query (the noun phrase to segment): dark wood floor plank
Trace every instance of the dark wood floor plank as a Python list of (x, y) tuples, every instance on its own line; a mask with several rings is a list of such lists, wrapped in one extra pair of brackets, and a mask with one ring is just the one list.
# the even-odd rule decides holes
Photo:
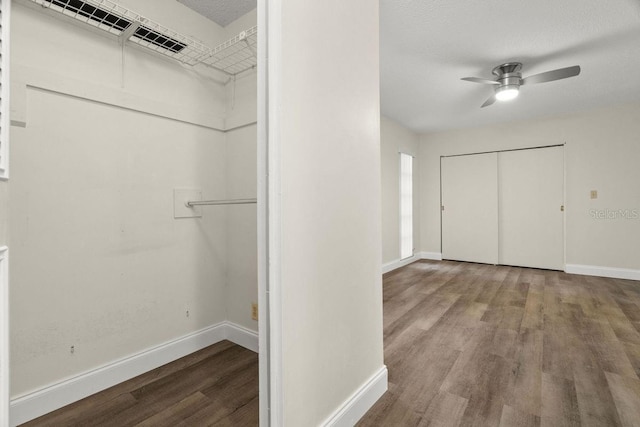
[(577, 369), (574, 374), (577, 398), (581, 422), (581, 426), (620, 426), (621, 422), (604, 372), (596, 368), (583, 370)]
[(216, 357), (203, 360), (182, 370), (139, 388), (130, 393), (137, 399), (137, 404), (116, 414), (105, 414), (105, 418), (96, 418), (96, 422), (111, 422), (122, 425), (130, 425), (139, 423), (170, 406), (175, 405), (196, 391), (203, 390), (230, 374), (240, 372), (247, 365), (240, 365), (247, 350), (238, 346), (234, 346), (222, 352)]
[(614, 332), (617, 338), (623, 343), (628, 342), (638, 344), (640, 344), (640, 332), (634, 327), (632, 322), (625, 316), (607, 316), (608, 321)]
[(632, 322), (640, 322), (640, 303), (638, 300), (634, 301), (622, 300), (623, 301), (618, 300), (617, 303), (620, 308), (628, 319)]
[(504, 405), (500, 421), (499, 427), (536, 427), (540, 426), (540, 419), (539, 417), (525, 412), (521, 412), (515, 409), (508, 405)]
[(580, 416), (575, 387), (573, 381), (543, 373), (542, 377), (541, 426), (545, 427), (568, 426), (580, 426)]
[(624, 427), (631, 426), (640, 426), (640, 380), (630, 378), (611, 373), (605, 373), (610, 390), (611, 389), (615, 404), (619, 414), (621, 423)]
[(637, 376), (640, 378), (640, 344), (638, 344), (627, 342), (623, 342), (624, 347), (627, 355), (631, 363), (635, 370)]
[(542, 329), (544, 316), (544, 284), (534, 284), (530, 285), (524, 309), (523, 318), (522, 317), (521, 327), (531, 329)]
[(125, 392), (113, 397), (110, 396), (106, 399), (97, 399), (93, 396), (80, 401), (38, 418), (26, 423), (22, 424), (23, 427), (34, 427), (77, 426), (86, 426), (91, 425), (90, 421), (93, 416), (99, 417), (103, 414), (117, 413), (131, 407), (137, 403), (135, 399), (129, 392)]
[[(358, 426), (599, 426), (638, 425), (640, 401), (640, 342), (640, 282), (571, 275), (562, 272), (455, 262), (422, 261), (412, 264), (412, 271), (394, 274), (393, 293), (387, 293), (387, 277), (384, 282), (386, 315), (388, 306), (395, 314), (385, 328), (385, 359), (393, 387), (362, 419)], [(446, 363), (438, 365), (438, 356), (445, 362), (455, 359), (444, 378), (425, 368), (434, 364), (438, 370), (447, 370)], [(403, 287), (402, 277), (410, 279)]]
[(431, 296), (428, 300), (428, 305), (424, 309), (424, 314), (414, 322), (415, 326), (423, 330), (427, 331), (447, 312), (460, 296), (459, 294), (437, 294)]
[(137, 424), (136, 427), (173, 427), (184, 421), (190, 414), (210, 405), (211, 405), (211, 401), (205, 395), (198, 391), (188, 396), (179, 402), (170, 406)]
[(438, 390), (440, 385), (460, 354), (458, 351), (448, 348), (437, 348), (427, 352), (421, 352), (422, 357), (418, 354), (412, 357), (411, 368), (406, 370), (406, 375), (396, 381), (403, 386), (399, 394), (397, 402), (404, 402), (411, 410), (406, 412), (403, 407), (397, 404), (390, 408), (382, 419), (382, 423), (392, 422), (402, 425), (417, 425), (434, 397), (438, 394)]
[(516, 356), (517, 345), (516, 345), (519, 335), (517, 331), (509, 329), (497, 328), (494, 335), (492, 344), (489, 351), (493, 354), (500, 356), (507, 360), (513, 360)]
[(490, 351), (492, 342), (497, 329), (487, 324), (486, 326), (475, 329), (463, 349), (463, 350), (452, 367), (441, 387), (441, 389), (465, 398), (469, 398), (476, 388), (477, 382), (487, 382), (486, 378), (489, 374), (488, 367), (491, 362), (500, 358)]
[[(212, 422), (220, 424), (258, 426), (258, 365), (257, 354), (228, 341), (223, 341), (192, 354), (58, 410), (25, 424), (27, 426), (112, 426), (117, 427), (140, 426), (190, 426), (206, 424), (193, 424), (188, 421), (190, 417), (206, 408), (213, 407), (222, 408)], [(243, 398), (243, 405), (228, 403), (229, 395)], [(223, 397), (221, 406), (214, 391)], [(224, 385), (230, 386), (225, 391)]]
[(506, 396), (506, 401), (512, 409), (516, 410), (521, 413), (534, 415), (538, 417), (541, 415), (542, 383), (542, 360), (543, 332), (539, 330), (529, 329), (522, 329), (519, 334), (516, 344), (516, 357), (512, 364), (512, 374), (510, 377), (510, 382)]
[(610, 372), (633, 378), (638, 379), (634, 369), (625, 351), (625, 347), (615, 334), (607, 318), (595, 319), (584, 319), (582, 333), (585, 340), (595, 355), (601, 369), (606, 372)]
[(467, 406), (468, 400), (459, 396), (449, 393), (445, 391), (441, 391), (432, 401), (424, 414), (418, 427), (454, 427), (461, 426), (463, 416)]

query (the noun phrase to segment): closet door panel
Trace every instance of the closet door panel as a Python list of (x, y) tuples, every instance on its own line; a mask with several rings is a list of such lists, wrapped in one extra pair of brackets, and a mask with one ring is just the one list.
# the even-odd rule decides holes
[(564, 258), (563, 213), (561, 209), (563, 202), (564, 164), (563, 155), (563, 146), (550, 148), (534, 149), (499, 153), (499, 216), (500, 264), (562, 270), (564, 266)]
[(498, 263), (498, 216), (497, 153), (481, 154), (442, 158), (441, 174), (442, 194), (442, 250), (444, 259), (496, 264)]

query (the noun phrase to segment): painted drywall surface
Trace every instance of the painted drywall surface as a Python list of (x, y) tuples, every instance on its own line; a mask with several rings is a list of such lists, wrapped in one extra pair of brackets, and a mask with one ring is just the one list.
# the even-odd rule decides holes
[[(226, 258), (225, 211), (207, 210), (201, 219), (173, 219), (173, 186), (199, 187), (212, 198), (225, 196), (225, 144), (223, 135), (210, 130), (40, 91), (29, 91), (30, 121), (24, 132), (15, 132), (12, 148), (11, 216), (12, 278), (11, 306), (12, 342), (12, 384), (14, 396), (126, 356), (224, 320), (225, 316), (224, 294)], [(94, 132), (104, 121), (118, 123), (118, 127)], [(73, 344), (76, 353), (69, 354)]]
[[(566, 264), (591, 265), (617, 268), (640, 269), (640, 219), (632, 214), (640, 211), (640, 152), (637, 136), (640, 132), (640, 104), (631, 104), (574, 115), (481, 128), (434, 134), (421, 135), (420, 147), (421, 175), (422, 251), (440, 252), (439, 165), (441, 155), (446, 155), (566, 143), (565, 150)], [(598, 190), (598, 199), (591, 200), (590, 190)], [(629, 218), (610, 212), (629, 211)], [(605, 215), (605, 219), (598, 219), (598, 215)]]
[[(226, 210), (206, 210), (201, 219), (173, 219), (173, 187), (201, 187), (205, 196), (226, 197), (226, 140), (223, 133), (205, 127), (127, 110), (130, 99), (147, 99), (188, 114), (198, 115), (204, 110), (223, 118), (225, 111), (225, 89), (213, 72), (192, 69), (130, 47), (125, 50), (124, 74), (120, 46), (113, 40), (16, 4), (12, 25), (12, 78), (19, 82), (27, 77), (19, 71), (29, 69), (29, 75), (44, 73), (81, 90), (85, 84), (119, 96), (118, 105), (107, 105), (38, 88), (27, 88), (19, 105), (25, 107), (26, 128), (12, 127), (10, 202), (12, 290), (11, 294), (12, 396), (17, 396), (225, 320), (226, 246)], [(191, 24), (189, 30), (222, 42), (226, 34), (209, 21), (194, 14), (185, 19)], [(164, 11), (173, 17), (175, 1), (136, 2), (135, 11), (152, 14)]]
[[(235, 129), (226, 133), (227, 155), (227, 196), (232, 199), (239, 198), (255, 198), (257, 194), (257, 128), (255, 124), (257, 117), (257, 76), (255, 70), (250, 70), (237, 77), (234, 81), (229, 82), (226, 87), (226, 112), (225, 121), (227, 129)], [(251, 303), (258, 303), (257, 266), (257, 205), (238, 205), (228, 207), (227, 226), (227, 251), (228, 256), (227, 271), (227, 289), (226, 293), (227, 319), (232, 322), (254, 331), (258, 332), (258, 321), (251, 319)], [(229, 39), (242, 31), (256, 25), (257, 15), (255, 9), (225, 27)]]
[(226, 96), (227, 102), (225, 122), (226, 129), (231, 130), (257, 121), (257, 82), (255, 70), (248, 70), (226, 84)]
[[(258, 331), (258, 323), (251, 318), (251, 303), (257, 303), (257, 220), (256, 204), (249, 205), (234, 205), (227, 207), (227, 256), (228, 254), (226, 303), (228, 320), (252, 330)], [(256, 125), (251, 125), (226, 134), (227, 148), (227, 196), (232, 199), (256, 198), (256, 154)]]
[(420, 246), (419, 242), (420, 234), (419, 229), (420, 225), (419, 198), (419, 159), (418, 154), (419, 136), (391, 119), (381, 116), (381, 168), (382, 190), (382, 242), (383, 246), (382, 257), (382, 264), (400, 260), (400, 211), (399, 152), (405, 153), (414, 156), (413, 172), (414, 176), (414, 246), (417, 250)]
[(283, 424), (293, 426), (317, 425), (343, 404), (362, 384), (383, 367), (382, 335), (380, 141), (378, 25), (378, 3), (365, 0), (320, 2), (309, 0), (281, 3), (280, 48), (282, 53), (279, 80), (281, 84), (274, 96), (278, 99), (280, 166), (280, 252), (277, 256), (281, 278)]

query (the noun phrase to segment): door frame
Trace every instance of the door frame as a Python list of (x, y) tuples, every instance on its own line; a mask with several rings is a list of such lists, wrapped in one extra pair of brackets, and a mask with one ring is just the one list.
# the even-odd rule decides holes
[(257, 73), (258, 77), (257, 112), (257, 169), (258, 173), (257, 194), (258, 257), (259, 351), (259, 408), (260, 427), (279, 426), (283, 425), (282, 366), (282, 329), (280, 275), (281, 218), (280, 201), (280, 139), (279, 124), (281, 120), (279, 112), (281, 87), (280, 72), (282, 62), (281, 43), (281, 0), (258, 0), (258, 30)]

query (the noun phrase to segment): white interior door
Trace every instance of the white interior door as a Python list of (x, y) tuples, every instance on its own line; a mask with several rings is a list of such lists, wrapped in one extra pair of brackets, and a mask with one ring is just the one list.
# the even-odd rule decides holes
[(563, 213), (560, 209), (563, 204), (564, 163), (562, 146), (506, 152), (499, 153), (499, 232), (500, 264), (562, 270), (564, 266), (564, 258)]
[(498, 264), (498, 176), (497, 153), (487, 153), (443, 158), (441, 167), (442, 179), (442, 250), (444, 259), (476, 262), (494, 264)]

